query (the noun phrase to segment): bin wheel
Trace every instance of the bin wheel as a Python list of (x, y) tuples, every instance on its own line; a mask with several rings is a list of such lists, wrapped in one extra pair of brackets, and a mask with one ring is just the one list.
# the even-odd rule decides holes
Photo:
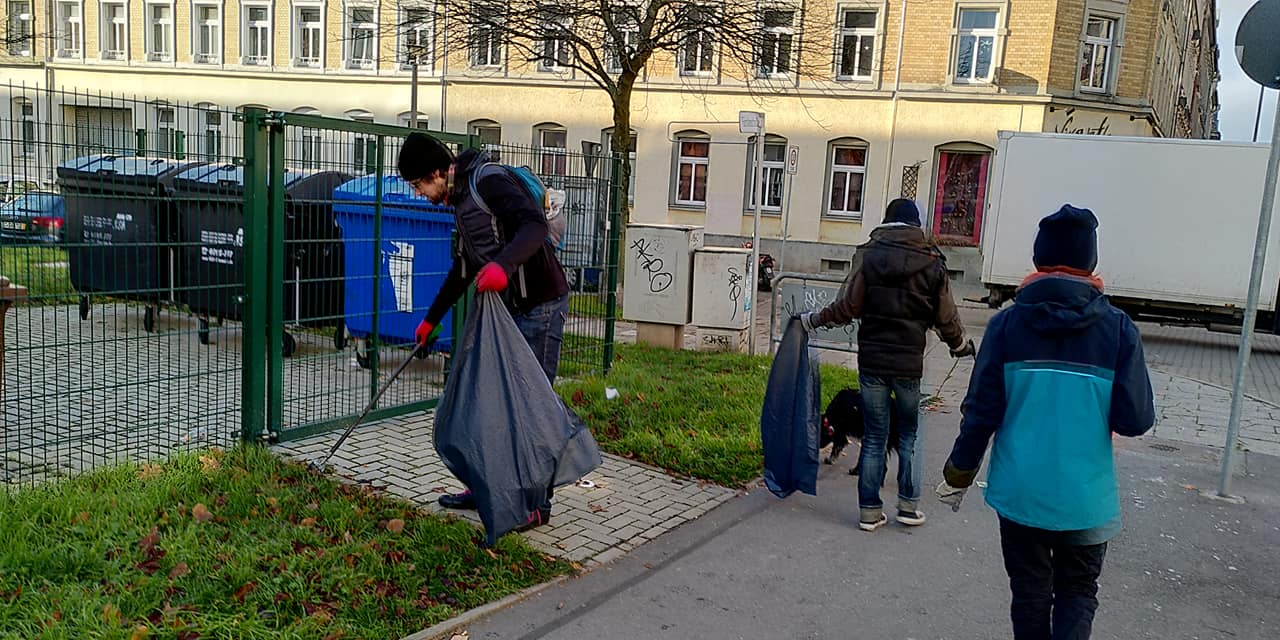
[(147, 306), (144, 313), (143, 325), (146, 332), (151, 333), (155, 331), (156, 319), (157, 311), (155, 307)]
[(283, 335), (282, 356), (287, 358), (292, 356), (296, 350), (297, 346), (296, 341), (292, 335), (286, 332), (281, 335)]
[(204, 318), (199, 318), (198, 338), (201, 345), (210, 345), (210, 324), (208, 320)]
[(81, 320), (87, 320), (90, 314), (91, 308), (88, 296), (80, 296), (79, 301), (79, 315)]
[(337, 351), (341, 351), (345, 350), (347, 340), (345, 324), (340, 320), (335, 327), (334, 338), (334, 346)]

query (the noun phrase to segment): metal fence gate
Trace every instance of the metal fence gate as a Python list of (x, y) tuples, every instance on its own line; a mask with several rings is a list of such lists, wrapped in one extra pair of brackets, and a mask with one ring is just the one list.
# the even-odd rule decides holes
[[(448, 269), (453, 240), (451, 213), (411, 197), (393, 169), (399, 145), (409, 128), (247, 108), (242, 110), (0, 85), (12, 105), (0, 134), (0, 274), (13, 284), (0, 287), (2, 329), (3, 480), (7, 484), (27, 484), (122, 460), (162, 456), (177, 448), (232, 444), (242, 438), (292, 439), (348, 424), (409, 353), (414, 330)], [(560, 370), (564, 378), (606, 371), (612, 358), (618, 234), (618, 158), (500, 145), (487, 149), (503, 163), (532, 166), (551, 188), (565, 190), (569, 229), (561, 256), (573, 290)], [(432, 407), (444, 386), (452, 347), (460, 335), (469, 296), (455, 307), (439, 351), (411, 365), (383, 398), (377, 415), (385, 416)], [(459, 150), (479, 144), (474, 137), (432, 133)]]

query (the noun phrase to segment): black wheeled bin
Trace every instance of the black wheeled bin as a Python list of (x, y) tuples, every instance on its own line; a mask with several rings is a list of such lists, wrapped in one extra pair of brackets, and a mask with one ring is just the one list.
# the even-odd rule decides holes
[(159, 304), (176, 302), (174, 293), (181, 281), (181, 266), (177, 255), (175, 213), (170, 197), (173, 178), (179, 173), (202, 163), (152, 157), (120, 155), (91, 155), (64, 162), (57, 169), (58, 183), (66, 205), (67, 244), (71, 284), (80, 294), (80, 316), (83, 321), (90, 315), (90, 294), (146, 302), (144, 326), (148, 332), (154, 330)]
[[(241, 320), (240, 298), (244, 293), (244, 170), (240, 165), (205, 165), (180, 173), (173, 181), (174, 198), (178, 211), (184, 278), (179, 300), (201, 317), (199, 337), (203, 344), (209, 344), (209, 318)], [(353, 176), (335, 171), (308, 172), (285, 170), (285, 256), (284, 317), (287, 325), (332, 328), (335, 348), (345, 348), (345, 326), (343, 320), (343, 246), (332, 208), (333, 190)], [(284, 356), (293, 355), (297, 341), (287, 332), (282, 336)]]

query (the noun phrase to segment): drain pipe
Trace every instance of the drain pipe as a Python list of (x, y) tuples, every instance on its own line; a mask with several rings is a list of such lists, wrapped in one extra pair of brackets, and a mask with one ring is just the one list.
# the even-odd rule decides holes
[(891, 127), (889, 141), (889, 151), (886, 163), (886, 167), (883, 192), (885, 199), (885, 208), (890, 200), (890, 188), (892, 173), (897, 117), (897, 108), (900, 90), (901, 71), (903, 56), (903, 49), (905, 30), (905, 25), (907, 17), (907, 0), (902, 0), (900, 7), (900, 21), (896, 57), (894, 87), (892, 96), (891, 121)]
[(447, 36), (447, 32), (449, 28), (450, 13), (449, 15), (450, 3), (445, 3), (444, 17), (446, 37), (444, 38), (443, 59), (441, 74), (441, 105), (440, 110), (441, 116), (439, 131), (447, 132), (447, 103), (448, 81), (449, 49), (450, 40)]

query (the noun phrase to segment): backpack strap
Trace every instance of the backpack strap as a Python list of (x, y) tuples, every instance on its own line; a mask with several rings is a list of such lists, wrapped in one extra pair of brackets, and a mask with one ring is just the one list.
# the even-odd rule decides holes
[(496, 163), (486, 162), (472, 172), (469, 177), (469, 189), (473, 198), (481, 209), (488, 215), (493, 216), (493, 212), (484, 199), (478, 188), (478, 183), (481, 178), (481, 174), (487, 170), (495, 168), (500, 172), (503, 168)]

